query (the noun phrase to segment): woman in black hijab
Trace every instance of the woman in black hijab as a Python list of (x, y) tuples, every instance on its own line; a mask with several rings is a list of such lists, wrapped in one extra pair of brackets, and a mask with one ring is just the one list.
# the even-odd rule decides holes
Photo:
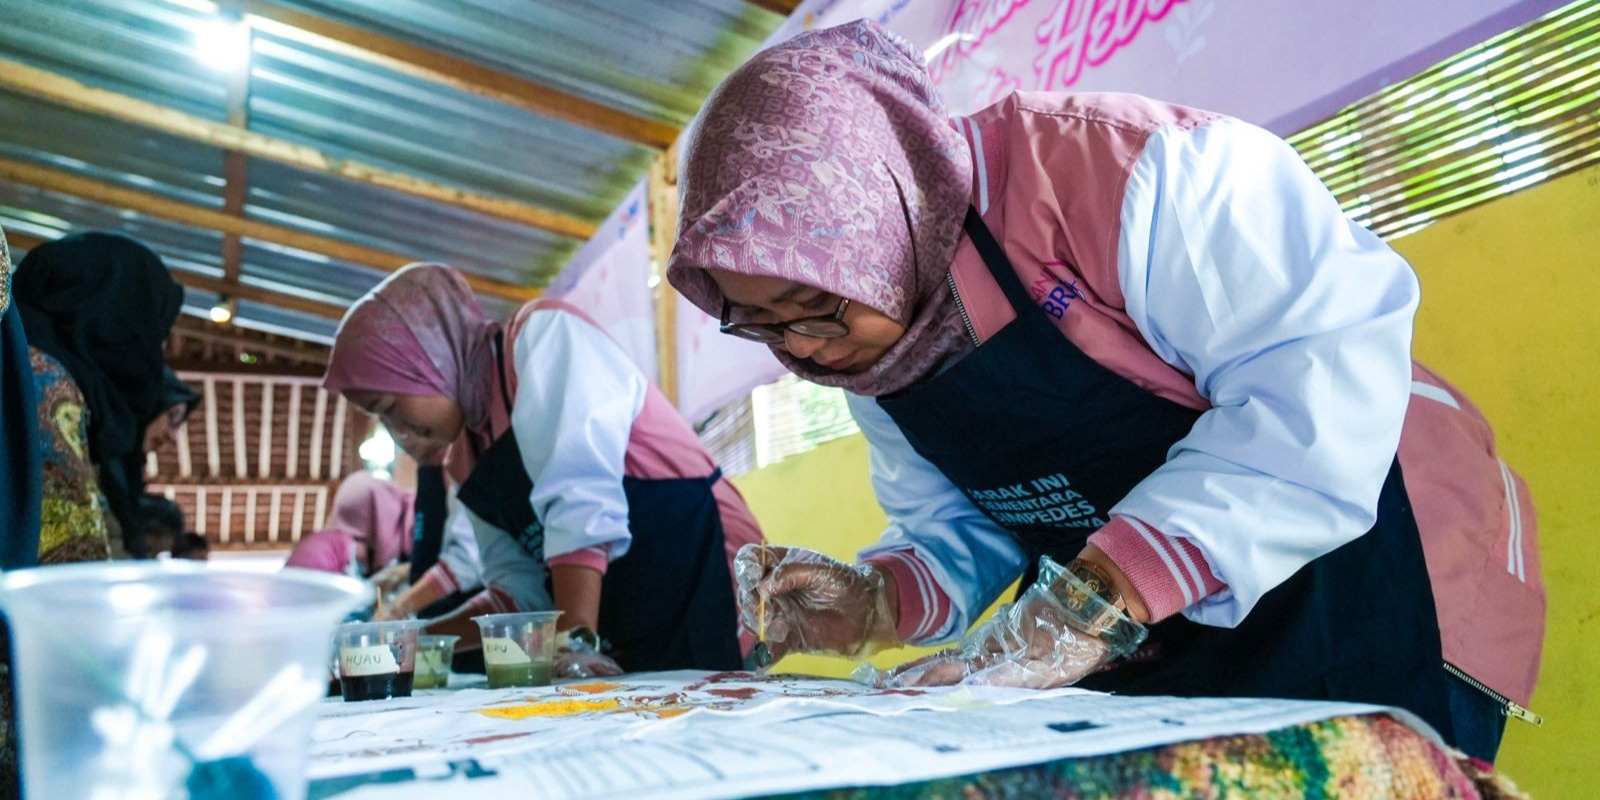
[[(49, 420), (65, 430), (77, 422), (70, 395), (78, 394), (87, 412), (87, 459), (97, 467), (99, 486), (128, 551), (137, 557), (144, 554), (137, 518), (137, 497), (142, 493), (143, 437), (147, 425), (169, 407), (170, 397), (165, 390), (164, 344), (181, 308), (183, 291), (154, 251), (130, 238), (110, 233), (91, 232), (71, 236), (33, 248), (17, 267), (13, 285), (14, 302), (21, 314), (43, 400), (50, 403), (52, 386), (67, 398)], [(46, 452), (46, 521), (40, 543), (41, 560), (53, 561), (46, 552), (53, 545), (50, 521), (50, 452)], [(73, 387), (63, 387), (48, 378), (63, 368)], [(64, 432), (65, 449), (84, 448), (71, 431)], [(90, 554), (63, 553), (69, 558)]]

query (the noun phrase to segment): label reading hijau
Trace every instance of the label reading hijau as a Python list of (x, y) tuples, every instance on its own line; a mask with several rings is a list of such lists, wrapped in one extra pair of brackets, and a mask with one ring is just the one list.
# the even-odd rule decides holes
[(359, 677), (395, 673), (399, 672), (399, 667), (392, 647), (388, 645), (375, 645), (371, 646), (344, 647), (340, 649), (340, 663), (341, 675), (345, 677)]

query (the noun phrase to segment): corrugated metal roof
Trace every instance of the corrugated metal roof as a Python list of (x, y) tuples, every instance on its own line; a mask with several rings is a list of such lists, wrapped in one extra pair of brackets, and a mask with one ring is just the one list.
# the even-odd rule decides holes
[[(597, 224), (644, 173), (654, 151), (630, 142), (267, 30), (256, 32), (250, 76), (249, 126), (253, 131), (453, 188), (514, 200)], [(741, 0), (614, 2), (610, 0), (283, 0), (282, 5), (428, 47), (658, 122), (685, 124), (716, 82), (754, 50), (780, 18)], [(543, 286), (582, 243), (520, 223), (254, 157), (249, 161), (245, 217), (421, 260), (442, 261), (480, 275), (515, 284)], [(203, 0), (6, 0), (0, 55), (86, 84), (216, 121), (226, 120), (228, 75), (199, 61), (195, 42), (218, 22)], [(223, 149), (0, 90), (0, 155), (211, 209), (223, 207)], [(221, 235), (26, 186), (0, 185), (0, 226), (48, 238), (73, 230), (111, 228), (144, 239), (176, 268), (221, 277)], [(344, 305), (382, 278), (383, 271), (246, 238), (240, 279), (246, 284)], [(332, 334), (334, 320), (243, 302), (238, 322), (322, 338)], [(511, 310), (508, 302), (485, 299), (493, 314)], [(191, 306), (214, 299), (193, 291)]]

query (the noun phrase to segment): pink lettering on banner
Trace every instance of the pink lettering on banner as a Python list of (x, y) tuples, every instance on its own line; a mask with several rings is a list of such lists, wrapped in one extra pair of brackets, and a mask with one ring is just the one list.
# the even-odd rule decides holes
[(1057, 5), (1035, 31), (1035, 39), (1045, 49), (1034, 61), (1038, 89), (1047, 90), (1071, 87), (1080, 79), (1085, 66), (1097, 66), (1105, 62), (1119, 49), (1133, 42), (1145, 22), (1159, 21), (1175, 5), (1188, 0), (1058, 0)]
[(961, 0), (954, 13), (947, 34), (959, 34), (960, 38), (929, 66), (930, 73), (936, 82), (941, 80), (948, 71), (1007, 24), (1018, 11), (1029, 4), (1032, 0)]

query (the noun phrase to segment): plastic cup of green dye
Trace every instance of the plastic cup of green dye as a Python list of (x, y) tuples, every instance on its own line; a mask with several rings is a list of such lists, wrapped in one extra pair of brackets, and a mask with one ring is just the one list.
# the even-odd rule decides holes
[(384, 622), (344, 624), (337, 628), (337, 641), (341, 692), (346, 702), (388, 699), (392, 697), (408, 697), (412, 695), (419, 644), (419, 636), (426, 623), (422, 621), (392, 621)]
[(456, 636), (432, 636), (424, 635), (419, 637), (419, 646), (415, 668), (413, 688), (417, 690), (447, 688), (450, 671), (455, 647), (460, 637)]
[(562, 611), (549, 611), (485, 615), (473, 618), (479, 623), (483, 644), (483, 652), (489, 688), (548, 686), (552, 682), (556, 639), (556, 622)]

